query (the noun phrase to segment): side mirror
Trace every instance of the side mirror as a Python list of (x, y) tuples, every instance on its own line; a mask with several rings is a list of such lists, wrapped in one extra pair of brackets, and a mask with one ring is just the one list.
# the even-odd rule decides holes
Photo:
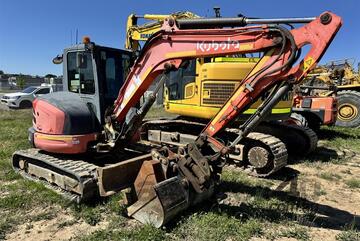
[(87, 68), (87, 55), (83, 53), (79, 52), (77, 53), (76, 64), (77, 68), (83, 69)]
[(55, 64), (61, 64), (63, 61), (63, 55), (58, 55), (54, 58), (53, 58), (52, 62)]

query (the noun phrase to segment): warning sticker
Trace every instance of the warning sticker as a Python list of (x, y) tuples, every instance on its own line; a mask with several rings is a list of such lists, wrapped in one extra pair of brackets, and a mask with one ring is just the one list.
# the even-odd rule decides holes
[(314, 59), (312, 57), (308, 57), (308, 58), (304, 60), (303, 69), (303, 71), (307, 71), (312, 65), (314, 63)]

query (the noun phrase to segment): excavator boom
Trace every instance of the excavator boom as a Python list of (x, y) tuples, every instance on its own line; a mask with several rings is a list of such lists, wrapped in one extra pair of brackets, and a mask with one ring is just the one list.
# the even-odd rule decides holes
[[(299, 28), (291, 30), (275, 25), (267, 25), (236, 28), (183, 30), (178, 28), (178, 21), (171, 18), (165, 20), (161, 31), (149, 39), (127, 78), (126, 82), (121, 89), (115, 102), (111, 120), (120, 124), (124, 121), (129, 109), (135, 105), (157, 76), (168, 68), (178, 68), (184, 59), (259, 52), (267, 51), (264, 56), (239, 86), (223, 107), (204, 130), (205, 134), (212, 137), (217, 133), (240, 113), (254, 100), (258, 98), (261, 93), (278, 83), (298, 83), (318, 62), (341, 26), (341, 18), (328, 11), (321, 15), (307, 24)], [(297, 50), (308, 44), (312, 46), (300, 64), (292, 67), (296, 59)], [(230, 19), (228, 25), (232, 26), (236, 24), (236, 19)], [(224, 22), (226, 17), (218, 20)], [(240, 24), (245, 19), (239, 19)], [(214, 19), (211, 24), (216, 24)], [(190, 20), (199, 22), (201, 20)]]

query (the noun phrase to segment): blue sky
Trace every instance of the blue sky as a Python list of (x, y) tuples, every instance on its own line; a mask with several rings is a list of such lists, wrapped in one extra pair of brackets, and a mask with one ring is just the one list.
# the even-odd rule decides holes
[(303, 0), (299, 1), (281, 0), (260, 0), (236, 1), (224, 0), (220, 1), (210, 0), (200, 0), (196, 1), (184, 0), (167, 1), (163, 0), (154, 1), (139, 0), (135, 1), (105, 0), (100, 1), (68, 0), (55, 1), (43, 0), (0, 0), (0, 7), (1, 11), (0, 18), (0, 69), (8, 73), (22, 73), (43, 75), (49, 73), (62, 74), (62, 67), (51, 63), (52, 58), (57, 54), (61, 53), (63, 48), (71, 44), (71, 31), (74, 39), (76, 28), (79, 32), (79, 40), (84, 35), (89, 35), (93, 41), (99, 44), (123, 49), (126, 19), (130, 13), (142, 14), (149, 13), (158, 13), (165, 14), (177, 11), (191, 11), (202, 16), (213, 16), (213, 5), (221, 6), (222, 16), (235, 16), (239, 13), (254, 17), (298, 17), (317, 16), (325, 10), (329, 10), (343, 17), (344, 25), (326, 54), (323, 58), (322, 63), (330, 60), (346, 58), (355, 58), (360, 62), (360, 0)]

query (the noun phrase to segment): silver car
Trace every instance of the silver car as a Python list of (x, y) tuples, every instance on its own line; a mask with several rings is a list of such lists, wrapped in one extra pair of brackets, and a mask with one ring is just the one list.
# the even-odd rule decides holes
[(18, 92), (6, 94), (1, 98), (1, 103), (5, 103), (8, 107), (13, 108), (31, 108), (32, 106), (32, 101), (38, 96), (52, 92), (52, 88), (49, 86), (30, 86), (20, 92)]

